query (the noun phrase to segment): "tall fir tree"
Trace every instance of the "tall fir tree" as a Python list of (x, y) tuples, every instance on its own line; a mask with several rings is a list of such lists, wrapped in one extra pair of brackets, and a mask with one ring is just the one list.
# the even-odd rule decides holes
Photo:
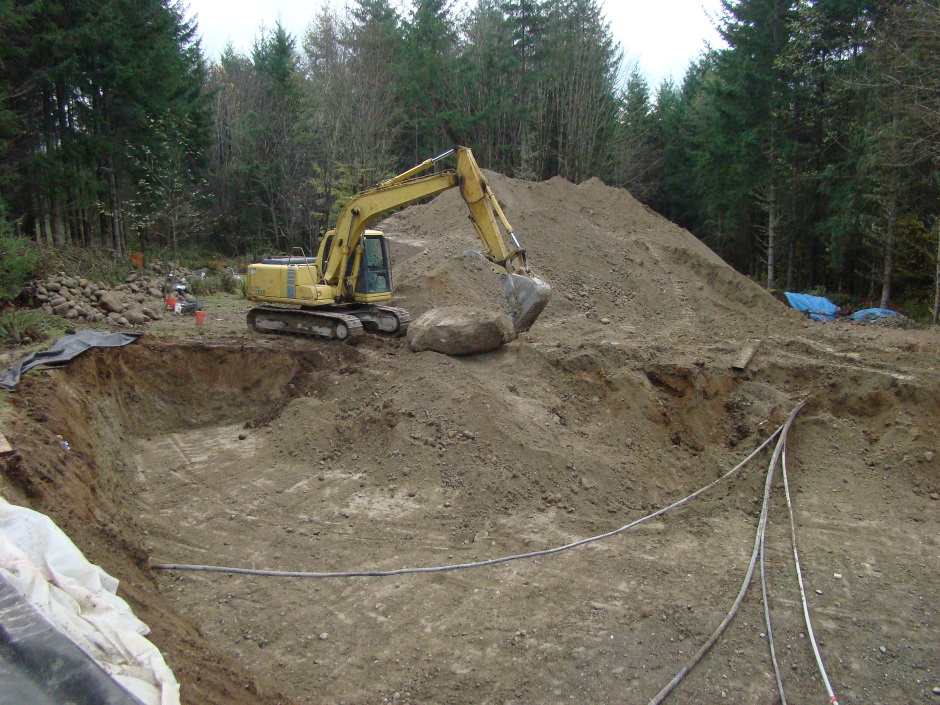
[(451, 93), (455, 77), (457, 41), (457, 30), (450, 0), (415, 0), (410, 15), (405, 24), (404, 68), (402, 105), (404, 125), (405, 152), (412, 155), (412, 163), (416, 163), (450, 146), (454, 142), (452, 123), (460, 121)]

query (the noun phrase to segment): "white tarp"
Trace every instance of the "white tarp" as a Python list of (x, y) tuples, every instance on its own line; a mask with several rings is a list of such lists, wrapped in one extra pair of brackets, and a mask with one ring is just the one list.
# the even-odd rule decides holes
[(179, 685), (159, 650), (145, 638), (150, 629), (135, 616), (125, 601), (116, 595), (118, 581), (88, 561), (66, 535), (46, 516), (28, 509), (9, 504), (0, 496), (0, 574), (61, 632), (66, 635), (130, 693), (147, 705), (179, 705)]

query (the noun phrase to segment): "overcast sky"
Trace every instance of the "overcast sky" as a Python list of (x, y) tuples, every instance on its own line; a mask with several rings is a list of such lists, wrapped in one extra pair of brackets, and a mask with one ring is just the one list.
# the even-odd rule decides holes
[[(681, 79), (689, 62), (701, 52), (707, 43), (720, 46), (721, 40), (713, 26), (713, 18), (720, 10), (720, 0), (602, 0), (614, 35), (629, 57), (637, 60), (641, 69), (655, 87), (664, 78), (671, 75), (677, 82)], [(237, 50), (247, 53), (262, 23), (271, 28), (279, 18), (286, 30), (299, 39), (303, 34), (320, 5), (320, 0), (189, 0), (191, 13), (197, 16), (205, 52), (210, 60), (216, 60), (227, 42), (231, 41)]]

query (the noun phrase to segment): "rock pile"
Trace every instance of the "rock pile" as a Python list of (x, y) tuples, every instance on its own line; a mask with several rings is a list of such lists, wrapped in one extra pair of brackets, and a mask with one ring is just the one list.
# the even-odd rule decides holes
[(163, 278), (141, 276), (135, 273), (128, 274), (123, 284), (110, 288), (82, 277), (73, 277), (61, 272), (44, 279), (32, 282), (24, 293), (28, 297), (32, 298), (44, 311), (69, 319), (94, 323), (105, 321), (119, 326), (138, 325), (161, 319), (164, 307)]

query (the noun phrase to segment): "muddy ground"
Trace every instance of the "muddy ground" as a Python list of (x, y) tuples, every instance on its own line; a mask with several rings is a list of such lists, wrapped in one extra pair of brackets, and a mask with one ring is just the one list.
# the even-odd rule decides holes
[[(461, 563), (550, 547), (614, 529), (692, 492), (729, 470), (779, 426), (801, 398), (810, 399), (789, 436), (788, 463), (807, 596), (828, 674), (841, 703), (940, 703), (940, 512), (940, 335), (928, 329), (806, 321), (728, 267), (693, 237), (601, 182), (532, 184), (493, 176), (493, 187), (529, 251), (532, 265), (555, 288), (552, 302), (529, 334), (492, 354), (461, 359), (408, 351), (402, 340), (369, 338), (354, 346), (248, 333), (243, 324), (247, 302), (226, 296), (209, 299), (207, 326), (169, 315), (132, 347), (88, 353), (64, 369), (34, 373), (0, 404), (0, 420), (17, 451), (0, 481), (3, 496), (50, 513), (90, 557), (121, 580), (121, 588), (178, 674), (186, 703), (646, 703), (669, 681), (721, 621), (734, 599), (750, 558), (769, 454), (690, 505), (620, 536), (561, 554), (474, 570), (398, 577), (312, 580), (155, 571), (149, 565), (170, 562), (287, 570), (336, 571)], [(398, 213), (381, 226), (395, 241), (396, 302), (417, 314), (439, 304), (500, 305), (497, 281), (461, 253), (476, 244), (459, 195), (448, 192), (431, 203)], [(777, 696), (766, 640), (759, 584), (755, 582), (731, 628), (666, 702), (772, 703)], [(776, 642), (789, 702), (808, 703), (826, 700), (803, 624), (784, 497), (777, 477), (767, 536), (767, 573)], [(746, 371), (731, 369), (739, 353), (756, 339), (764, 341)]]

